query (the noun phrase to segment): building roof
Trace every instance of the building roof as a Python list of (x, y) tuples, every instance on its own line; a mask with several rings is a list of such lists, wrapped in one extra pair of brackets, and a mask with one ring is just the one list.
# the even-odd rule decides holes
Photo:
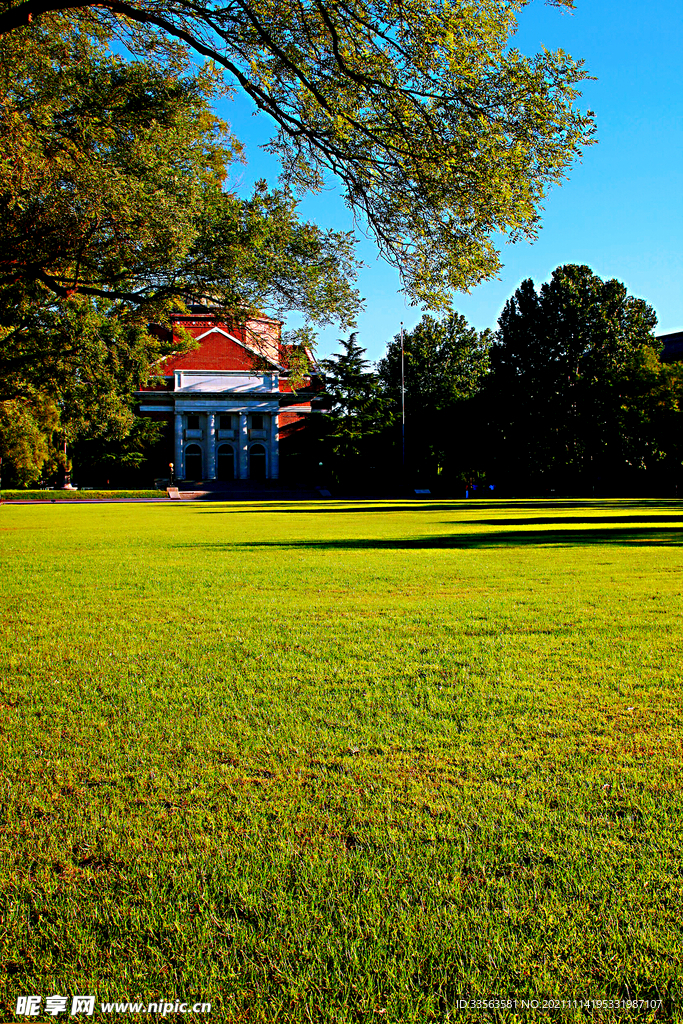
[(663, 346), (661, 353), (661, 358), (663, 362), (674, 362), (683, 360), (683, 331), (679, 331), (657, 336), (657, 340), (661, 342)]
[[(266, 316), (256, 316), (237, 326), (226, 322), (220, 313), (201, 306), (191, 306), (188, 312), (173, 316), (172, 328), (154, 328), (165, 332), (170, 342), (170, 330), (181, 328), (192, 336), (198, 344), (197, 348), (183, 354), (169, 356), (159, 367), (159, 379), (156, 384), (143, 389), (147, 394), (152, 391), (175, 392), (188, 390), (209, 391), (261, 391), (262, 387), (255, 384), (256, 378), (273, 375), (269, 390), (296, 394), (321, 391), (319, 383), (310, 379), (316, 378), (317, 368), (312, 353), (304, 349), (309, 366), (304, 379), (294, 389), (288, 381), (290, 360), (293, 346), (282, 343), (281, 332), (282, 322)], [(189, 388), (190, 377), (195, 385)], [(219, 377), (226, 379), (215, 384)]]

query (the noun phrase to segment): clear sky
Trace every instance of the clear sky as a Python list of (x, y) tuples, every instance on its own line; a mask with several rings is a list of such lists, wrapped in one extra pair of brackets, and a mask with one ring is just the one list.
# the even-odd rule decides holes
[[(679, 71), (683, 46), (683, 7), (680, 0), (576, 0), (576, 13), (567, 15), (536, 0), (523, 13), (514, 45), (525, 53), (561, 47), (575, 58), (584, 58), (588, 72), (598, 80), (584, 83), (580, 106), (596, 112), (598, 141), (570, 171), (568, 181), (548, 194), (539, 239), (533, 244), (504, 245), (501, 278), (481, 285), (468, 294), (456, 293), (453, 306), (477, 328), (495, 327), (504, 303), (525, 277), (539, 283), (548, 278), (555, 267), (564, 263), (588, 264), (598, 276), (622, 280), (632, 294), (643, 298), (655, 308), (659, 321), (657, 333), (683, 330), (683, 88)], [(378, 258), (373, 244), (356, 229), (360, 239), (359, 254), (366, 265), (358, 281), (367, 306), (358, 321), (358, 340), (373, 361), (382, 356), (387, 342), (397, 333), (402, 320), (407, 330), (421, 318), (422, 309), (408, 306), (401, 293), (397, 272)], [(221, 110), (246, 148), (247, 163), (233, 187), (245, 195), (258, 177), (276, 183), (279, 164), (259, 148), (272, 134), (267, 117), (254, 114), (249, 101), (238, 97)], [(301, 215), (323, 227), (351, 230), (354, 221), (335, 187), (321, 194), (304, 198)], [(320, 334), (318, 355), (333, 351), (340, 330), (330, 329)]]

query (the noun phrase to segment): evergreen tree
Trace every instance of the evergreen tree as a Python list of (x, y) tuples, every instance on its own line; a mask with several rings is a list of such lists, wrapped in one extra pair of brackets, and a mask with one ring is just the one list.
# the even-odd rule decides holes
[(364, 486), (369, 473), (377, 471), (379, 456), (378, 443), (384, 423), (385, 408), (377, 376), (365, 356), (366, 350), (358, 344), (356, 332), (347, 339), (338, 339), (342, 350), (321, 361), (322, 379), (331, 405), (322, 425), (324, 460), (326, 468), (334, 481), (345, 486), (351, 485)]

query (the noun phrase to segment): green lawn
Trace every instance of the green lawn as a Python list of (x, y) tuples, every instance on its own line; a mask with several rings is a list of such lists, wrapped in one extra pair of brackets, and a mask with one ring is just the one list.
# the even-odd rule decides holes
[[(341, 502), (0, 507), (2, 598), (0, 837), (0, 1020), (15, 1020), (19, 994), (92, 993), (100, 1020), (99, 1000), (200, 1000), (212, 1003), (211, 1022), (308, 1022), (589, 1019), (592, 1013), (569, 1000), (655, 1000), (659, 1009), (601, 1008), (594, 1020), (683, 1020), (683, 684), (683, 501)], [(539, 1008), (457, 1009), (458, 998), (538, 999)], [(543, 1000), (565, 1001), (565, 1009), (543, 1010)]]

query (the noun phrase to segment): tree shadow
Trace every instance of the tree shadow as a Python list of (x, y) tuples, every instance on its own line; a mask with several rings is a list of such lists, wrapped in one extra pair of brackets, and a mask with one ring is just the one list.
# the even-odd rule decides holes
[(405, 550), (454, 549), (508, 547), (574, 547), (599, 545), (676, 547), (683, 545), (683, 526), (677, 529), (665, 529), (654, 527), (629, 527), (624, 528), (513, 530), (478, 532), (456, 532), (446, 535), (405, 538), (339, 538), (296, 540), (252, 540), (229, 542), (221, 541), (184, 544), (181, 546), (228, 549), (242, 549), (351, 550)]
[(662, 514), (632, 514), (608, 516), (574, 515), (570, 517), (524, 517), (514, 518), (510, 517), (468, 520), (474, 524), (481, 526), (554, 526), (559, 527), (568, 523), (585, 525), (616, 524), (627, 526), (638, 524), (667, 524), (674, 525), (683, 524), (683, 509), (680, 513)]
[[(418, 501), (414, 500), (346, 499), (340, 498), (315, 501), (293, 500), (248, 501), (213, 503), (210, 508), (198, 505), (197, 510), (204, 514), (285, 513), (329, 515), (356, 513), (431, 513), (442, 512), (458, 514), (459, 521), (483, 525), (527, 524), (532, 525), (552, 524), (558, 520), (551, 512), (600, 510), (613, 511), (615, 516), (595, 516), (586, 514), (582, 520), (572, 515), (572, 521), (599, 522), (620, 522), (626, 517), (617, 513), (636, 509), (642, 512), (634, 517), (641, 521), (658, 521), (683, 520), (683, 499), (554, 499), (430, 500)], [(528, 512), (546, 512), (544, 518), (508, 518), (507, 513), (518, 514)], [(671, 510), (668, 515), (649, 513), (648, 509)], [(494, 519), (481, 518), (482, 514), (496, 514)]]
[(325, 515), (372, 514), (382, 523), (382, 514), (397, 513), (416, 517), (414, 523), (419, 524), (424, 513), (450, 513), (455, 517), (432, 524), (440, 531), (416, 536), (387, 538), (351, 537), (292, 539), (268, 539), (207, 542), (193, 547), (347, 550), (362, 549), (389, 550), (513, 547), (570, 547), (596, 545), (679, 546), (683, 543), (683, 501), (676, 499), (540, 499), (506, 500), (496, 499), (469, 501), (361, 500), (281, 503), (277, 501), (197, 507), (196, 513), (211, 515), (269, 513), (288, 513)]

